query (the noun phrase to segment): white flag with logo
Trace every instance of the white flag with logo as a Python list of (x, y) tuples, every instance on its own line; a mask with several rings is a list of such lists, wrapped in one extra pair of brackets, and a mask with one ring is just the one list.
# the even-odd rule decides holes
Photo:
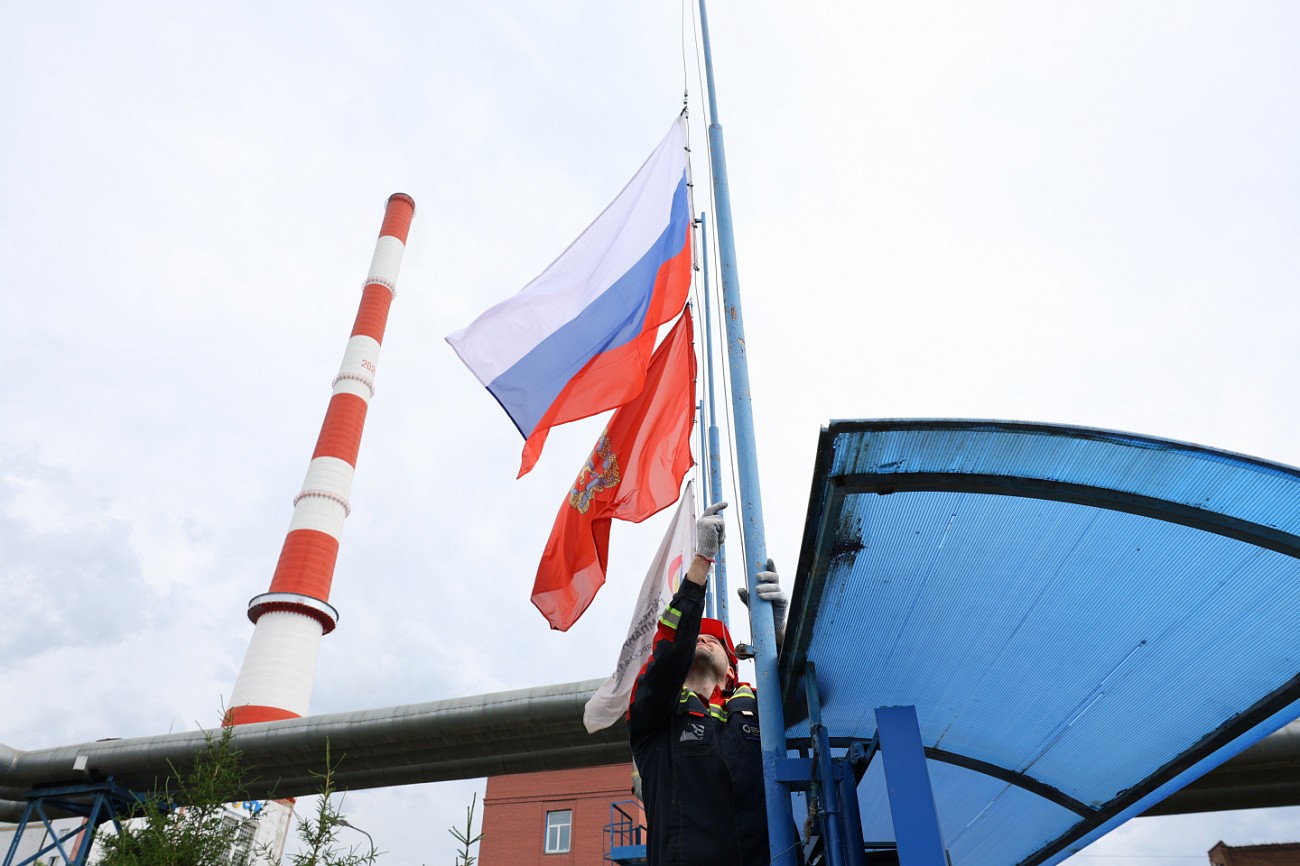
[(675, 514), (644, 581), (614, 673), (599, 688), (585, 706), (583, 720), (589, 734), (610, 726), (625, 714), (636, 678), (643, 664), (650, 654), (659, 618), (682, 580), (694, 554), (696, 521), (693, 482), (688, 482)]

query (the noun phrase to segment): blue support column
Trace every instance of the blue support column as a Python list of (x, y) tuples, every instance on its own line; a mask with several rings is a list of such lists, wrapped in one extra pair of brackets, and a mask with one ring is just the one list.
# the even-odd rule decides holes
[(845, 757), (837, 762), (839, 790), (839, 803), (841, 812), (842, 838), (846, 857), (845, 862), (846, 866), (866, 866), (866, 859), (857, 786), (857, 778), (853, 764), (860, 759), (865, 761), (865, 751), (860, 743), (854, 743)]
[(946, 855), (929, 777), (915, 709), (911, 706), (879, 707), (875, 711), (878, 730), (880, 751), (882, 756), (900, 866), (947, 866)]
[(844, 866), (844, 854), (838, 784), (836, 780), (834, 762), (830, 752), (829, 735), (821, 720), (819, 691), (817, 684), (815, 664), (810, 661), (806, 664), (804, 679), (809, 717), (811, 746), (813, 753), (811, 793), (818, 805), (818, 821), (822, 833), (827, 866)]

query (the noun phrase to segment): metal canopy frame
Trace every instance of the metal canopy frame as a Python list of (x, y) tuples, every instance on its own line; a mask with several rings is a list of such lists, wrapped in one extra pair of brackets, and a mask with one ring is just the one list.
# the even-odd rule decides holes
[[(933, 493), (1025, 498), (1135, 515), (1228, 539), (1300, 560), (1300, 509), (1265, 523), (1239, 503), (1248, 500), (1252, 478), (1266, 479), (1276, 499), (1278, 484), (1300, 500), (1300, 470), (1236, 454), (1143, 436), (1086, 428), (1016, 422), (926, 420), (835, 421), (821, 433), (786, 643), (780, 661), (783, 709), (792, 745), (802, 740), (800, 731), (818, 727), (821, 719), (805, 721), (805, 693), (817, 694), (817, 684), (804, 675), (818, 662), (811, 648), (830, 574), (866, 550), (861, 529), (845, 517), (846, 502), (864, 494)], [(1290, 720), (1300, 701), (1300, 675), (1295, 675), (1173, 755), (1157, 769), (1104, 802), (1086, 803), (1046, 779), (954, 750), (925, 745), (924, 758), (974, 772), (1013, 786), (1072, 813), (1078, 821), (1019, 862), (1034, 865), (1062, 858)], [(1099, 478), (1063, 465), (1051, 466), (1017, 442), (1065, 442), (1103, 455), (1134, 459), (1132, 477)], [(1206, 496), (1200, 501), (1181, 490), (1175, 496), (1154, 480), (1171, 478), (1179, 464), (1213, 468), (1231, 476), (1244, 498)], [(899, 443), (910, 434), (928, 440), (929, 460)], [(940, 440), (962, 453), (948, 460), (935, 458)], [(864, 694), (853, 698), (869, 710), (875, 696)], [(873, 438), (893, 436), (882, 455)], [(829, 737), (829, 744), (848, 743), (853, 737)], [(803, 779), (817, 774), (816, 765), (807, 765)]]

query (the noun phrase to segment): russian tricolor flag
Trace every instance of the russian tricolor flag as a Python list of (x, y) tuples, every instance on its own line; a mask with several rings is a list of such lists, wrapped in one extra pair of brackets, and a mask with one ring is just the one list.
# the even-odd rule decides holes
[(616, 199), (548, 268), (513, 297), (487, 310), (466, 328), (446, 337), (462, 360), (504, 408), (526, 439), (519, 476), (533, 468), (550, 428), (627, 403), (641, 392), (658, 327), (672, 319), (683, 308), (691, 280), (690, 215), (687, 185), (686, 118), (679, 117), (668, 134)]

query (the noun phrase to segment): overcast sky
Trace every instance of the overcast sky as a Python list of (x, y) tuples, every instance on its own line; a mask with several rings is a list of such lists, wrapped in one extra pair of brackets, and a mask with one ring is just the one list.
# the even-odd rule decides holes
[[(598, 418), (554, 432), (534, 473), (516, 482), (521, 438), (442, 339), (537, 275), (621, 188), (666, 131), (689, 88), (698, 210), (708, 210), (703, 99), (690, 22), (672, 2), (340, 3), (6, 3), (0, 14), (0, 337), (9, 360), (0, 395), (0, 742), (23, 749), (208, 726), (217, 721), (251, 634), (245, 602), (267, 587), (345, 345), (388, 194), (406, 191), (418, 205), (380, 362), (332, 595), (342, 623), (323, 643), (312, 711), (370, 708), (605, 676), (611, 668), (641, 576), (668, 517), (614, 528), (609, 584), (569, 634), (551, 633), (527, 596), (556, 508), (602, 425)], [(1300, 465), (1293, 365), (1299, 307), (1300, 6), (1285, 2), (901, 3), (804, 4), (718, 0), (711, 9), (721, 120), (726, 132), (769, 550), (787, 570), (797, 561), (817, 430), (831, 418), (976, 417), (1084, 424), (1180, 439)], [(1187, 864), (1214, 845), (1300, 839), (1300, 809), (1137, 820), (1071, 862)], [(345, 809), (399, 863), (447, 863), (475, 781), (347, 794)]]

